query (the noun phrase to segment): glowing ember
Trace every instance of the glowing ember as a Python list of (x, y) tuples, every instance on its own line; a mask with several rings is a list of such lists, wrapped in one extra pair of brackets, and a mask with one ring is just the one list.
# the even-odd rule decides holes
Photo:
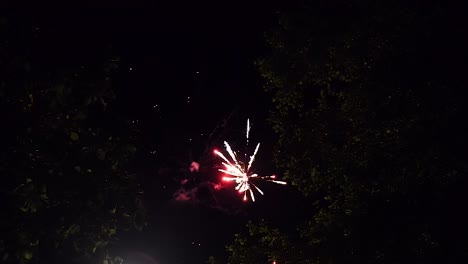
[[(236, 154), (231, 148), (229, 144), (225, 140), (224, 142), (225, 148), (229, 155), (232, 160), (231, 162), (224, 154), (217, 150), (213, 151), (215, 155), (219, 156), (224, 162), (222, 162), (225, 168), (218, 170), (228, 175), (223, 177), (222, 180), (227, 182), (231, 181), (235, 181), (237, 185), (235, 188), (239, 193), (243, 193), (243, 200), (246, 201), (248, 200), (247, 193), (248, 191), (253, 202), (255, 202), (255, 197), (253, 192), (252, 187), (256, 190), (262, 195), (264, 194), (262, 190), (249, 180), (252, 178), (260, 179), (279, 184), (286, 185), (287, 183), (283, 181), (272, 180), (276, 178), (276, 175), (266, 176), (259, 176), (255, 173), (250, 172), (251, 167), (254, 161), (260, 145), (259, 142), (256, 147), (252, 156), (251, 155), (248, 163), (239, 162), (237, 158)], [(249, 141), (250, 123), (247, 119), (246, 141), (247, 147)]]
[(200, 164), (194, 161), (190, 164), (190, 169), (189, 167), (190, 172), (198, 172), (199, 170)]

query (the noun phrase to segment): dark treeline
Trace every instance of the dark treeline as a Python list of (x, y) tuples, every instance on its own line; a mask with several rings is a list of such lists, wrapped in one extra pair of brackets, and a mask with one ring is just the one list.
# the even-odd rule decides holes
[(275, 107), (270, 116), (270, 121), (277, 134), (276, 161), (290, 181), (306, 196), (311, 197), (310, 210), (318, 213), (298, 227), (296, 233), (286, 232), (265, 222), (249, 224), (246, 231), (237, 235), (232, 245), (228, 246), (229, 263), (336, 263), (432, 263), (455, 262), (466, 259), (468, 246), (465, 239), (467, 232), (464, 204), (466, 200), (467, 164), (466, 88), (467, 42), (466, 19), (462, 12), (463, 8), (449, 3), (431, 3), (420, 1), (310, 1), (282, 12), (278, 25), (266, 34), (271, 53), (257, 61), (258, 68), (265, 81), (265, 89), (272, 96)]

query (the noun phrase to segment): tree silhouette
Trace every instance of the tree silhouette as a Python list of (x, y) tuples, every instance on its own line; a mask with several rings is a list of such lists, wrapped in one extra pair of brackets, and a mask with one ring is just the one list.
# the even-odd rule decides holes
[(111, 110), (115, 96), (112, 86), (112, 78), (118, 72), (119, 60), (113, 57), (100, 61), (77, 61), (71, 56), (66, 65), (55, 63), (52, 56), (44, 59), (41, 52), (51, 52), (38, 48), (33, 25), (13, 19), (2, 19), (1, 29), (3, 38), (0, 47), (0, 74), (2, 78), (0, 88), (0, 109), (4, 113), (2, 145), (0, 157), (1, 188), (4, 216), (1, 220), (0, 257), (2, 263), (83, 263), (103, 262), (106, 252), (106, 247), (113, 239), (119, 230), (134, 227), (141, 229), (144, 223), (142, 204), (139, 197), (139, 188), (134, 175), (130, 173), (129, 163), (136, 151), (135, 138), (137, 131)]
[[(467, 112), (464, 100), (466, 81), (462, 74), (467, 65), (461, 58), (466, 56), (466, 31), (459, 27), (464, 21), (456, 6), (445, 5), (374, 1), (351, 3), (344, 1), (314, 1), (300, 6), (292, 7), (280, 17), (278, 26), (266, 34), (271, 54), (257, 61), (259, 71), (265, 82), (265, 88), (271, 95), (275, 106), (270, 117), (271, 124), (278, 136), (275, 163), (284, 170), (284, 176), (307, 196), (317, 197), (310, 208), (317, 211), (314, 217), (301, 226), (297, 234), (290, 234), (301, 255), (300, 259), (283, 263), (382, 263), (437, 263), (466, 258), (467, 244), (459, 239), (468, 233), (460, 210), (467, 195), (461, 186), (466, 186), (466, 127), (463, 121)], [(233, 263), (257, 263), (249, 257), (243, 259), (237, 256), (247, 256), (251, 247), (272, 234), (267, 232), (259, 238), (252, 237), (239, 241), (238, 236), (250, 236), (248, 231), (245, 235), (238, 235), (229, 249)], [(274, 248), (265, 247), (254, 251), (255, 256), (271, 256)]]

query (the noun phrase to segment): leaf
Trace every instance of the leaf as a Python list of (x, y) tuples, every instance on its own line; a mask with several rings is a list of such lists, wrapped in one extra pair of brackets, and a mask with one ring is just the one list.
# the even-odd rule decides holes
[(23, 253), (23, 258), (29, 261), (30, 260), (32, 259), (33, 255), (32, 251), (30, 250), (25, 250)]
[(70, 135), (71, 140), (73, 141), (77, 141), (79, 140), (79, 136), (78, 133), (72, 131)]
[(119, 162), (117, 161), (116, 160), (112, 166), (112, 170), (114, 170), (114, 171), (118, 170)]
[(69, 236), (70, 235), (76, 234), (76, 233), (80, 232), (80, 226), (76, 224), (72, 224), (68, 229), (68, 230), (65, 231), (63, 235), (65, 238)]
[(103, 247), (106, 247), (108, 243), (108, 241), (96, 241), (95, 245), (92, 251), (94, 254), (96, 250)]
[(108, 231), (108, 236), (112, 237), (113, 236), (117, 233), (117, 229), (115, 227), (113, 228), (109, 228)]
[(48, 198), (47, 194), (44, 193), (40, 195), (40, 199), (45, 202), (48, 202)]
[(125, 218), (130, 218), (131, 216), (131, 215), (127, 213), (123, 213), (122, 216)]

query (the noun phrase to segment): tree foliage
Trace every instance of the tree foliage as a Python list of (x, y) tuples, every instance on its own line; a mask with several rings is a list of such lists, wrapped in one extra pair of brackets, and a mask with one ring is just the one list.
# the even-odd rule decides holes
[(0, 221), (0, 258), (2, 263), (84, 263), (101, 262), (105, 257), (105, 250), (120, 229), (135, 227), (141, 229), (144, 223), (142, 204), (138, 197), (139, 188), (134, 175), (129, 172), (129, 164), (136, 150), (135, 139), (136, 131), (110, 111), (115, 97), (112, 87), (112, 78), (118, 70), (118, 60), (112, 57), (98, 63), (93, 61), (78, 63), (70, 60), (67, 65), (58, 65), (41, 59), (41, 50), (35, 49), (34, 26), (3, 20), (1, 27), (3, 40), (0, 44), (0, 109), (4, 115), (2, 145), (0, 154), (1, 190), (4, 216)]
[[(259, 225), (255, 225), (250, 222), (247, 225), (247, 234), (236, 234), (233, 242), (239, 246), (239, 248), (235, 248), (234, 246), (228, 246), (227, 249), (230, 253), (229, 263), (268, 263), (277, 260), (289, 251), (289, 245), (287, 240), (281, 232), (277, 229), (270, 227), (264, 223), (260, 223)], [(240, 247), (242, 251), (238, 251)]]
[[(466, 64), (461, 58), (467, 55), (465, 32), (460, 27), (463, 21), (456, 7), (445, 5), (409, 3), (405, 1), (363, 1), (352, 3), (345, 1), (316, 1), (289, 9), (279, 20), (279, 25), (266, 35), (272, 54), (256, 62), (275, 106), (269, 119), (278, 136), (276, 162), (284, 171), (285, 176), (307, 196), (318, 197), (312, 207), (318, 212), (299, 229), (300, 243), (305, 244), (310, 255), (302, 255), (302, 261), (324, 263), (362, 262), (369, 263), (412, 262), (423, 263), (440, 262), (465, 257), (468, 245), (459, 239), (468, 232), (461, 219), (465, 191), (459, 186), (466, 186), (466, 158), (463, 152), (467, 145), (464, 117), (467, 112), (463, 101), (466, 84), (463, 74)], [(245, 255), (242, 241), (237, 237), (229, 252), (238, 260), (237, 254)], [(256, 250), (257, 254), (270, 254), (275, 250), (269, 247)], [(245, 259), (235, 263), (251, 263)]]

